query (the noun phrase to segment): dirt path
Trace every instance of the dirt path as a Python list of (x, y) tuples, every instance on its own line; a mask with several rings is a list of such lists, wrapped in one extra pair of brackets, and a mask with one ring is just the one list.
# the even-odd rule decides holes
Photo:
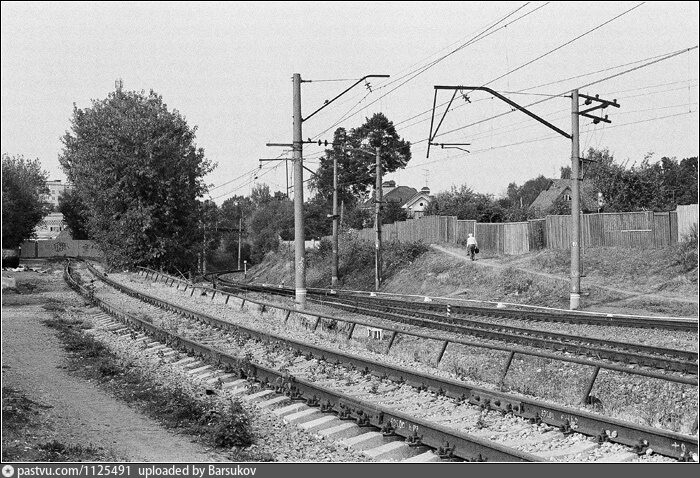
[(54, 439), (66, 444), (92, 445), (105, 448), (115, 459), (126, 461), (177, 462), (223, 461), (224, 457), (164, 428), (154, 421), (118, 401), (94, 384), (70, 375), (65, 369), (66, 355), (54, 331), (41, 324), (42, 320), (52, 318), (53, 313), (44, 309), (41, 304), (60, 301), (60, 306), (67, 307), (82, 303), (78, 296), (64, 285), (60, 276), (43, 276), (26, 272), (13, 274), (19, 283), (30, 281), (38, 283), (38, 287), (34, 292), (20, 295), (3, 293), (2, 318), (2, 371), (3, 385), (22, 390), (28, 398), (51, 407), (48, 411), (53, 426), (51, 430), (42, 430), (38, 432), (47, 435), (47, 441)]
[[(595, 288), (629, 296), (622, 300), (632, 300), (636, 298), (640, 298), (661, 300), (698, 305), (699, 303), (698, 299), (691, 299), (671, 297), (652, 293), (641, 293), (612, 287), (596, 285), (587, 285)], [(473, 262), (476, 266), (500, 269), (512, 268), (525, 273), (553, 280), (569, 283), (571, 278), (562, 276), (509, 265), (505, 265), (499, 264), (489, 259), (480, 259)], [(467, 261), (468, 257), (465, 253), (461, 253), (449, 250), (438, 245), (431, 244), (430, 247), (445, 254)]]

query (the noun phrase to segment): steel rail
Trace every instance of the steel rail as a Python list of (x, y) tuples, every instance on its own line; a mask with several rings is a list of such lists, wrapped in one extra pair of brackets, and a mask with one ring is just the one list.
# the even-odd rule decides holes
[[(605, 326), (616, 326), (638, 328), (652, 328), (683, 331), (698, 332), (699, 324), (698, 320), (675, 318), (654, 318), (639, 316), (626, 316), (588, 312), (554, 311), (530, 310), (526, 304), (522, 304), (523, 309), (513, 308), (500, 308), (458, 304), (447, 302), (445, 298), (433, 298), (429, 301), (414, 301), (376, 297), (376, 292), (350, 291), (307, 288), (308, 294), (338, 297), (355, 297), (368, 300), (400, 305), (410, 304), (412, 308), (446, 313), (449, 312), (454, 315), (477, 315), (505, 319), (509, 318), (539, 322), (559, 322)], [(242, 287), (250, 288), (259, 286), (237, 283)], [(223, 271), (216, 280), (221, 280), (220, 276), (227, 273)]]
[[(660, 454), (682, 460), (688, 460), (698, 452), (698, 437), (632, 423), (524, 396), (476, 386), (460, 381), (432, 376), (404, 367), (381, 364), (358, 356), (304, 343), (267, 332), (249, 328), (213, 317), (204, 313), (170, 303), (164, 300), (136, 291), (105, 277), (107, 283), (131, 296), (160, 307), (225, 330), (235, 330), (249, 337), (289, 345), (303, 353), (335, 364), (344, 364), (423, 389), (427, 389), (492, 410), (496, 410), (558, 427), (566, 433), (574, 431), (597, 438), (601, 441), (609, 441), (633, 447), (644, 452), (648, 447)], [(249, 302), (272, 307), (292, 313), (300, 313), (296, 310), (242, 298), (242, 303)], [(97, 277), (102, 279), (101, 274), (88, 264)], [(596, 365), (585, 361), (574, 361), (586, 365)], [(629, 372), (631, 370), (620, 367), (619, 371)], [(197, 286), (198, 289), (213, 290), (207, 287)], [(658, 378), (653, 374), (637, 373)], [(689, 384), (697, 385), (697, 380)], [(346, 319), (333, 319), (342, 321)], [(592, 386), (593, 380), (588, 384)]]
[(76, 282), (70, 273), (70, 269), (67, 265), (64, 271), (65, 280), (71, 287), (94, 303), (102, 310), (134, 329), (144, 332), (171, 347), (208, 360), (218, 366), (238, 368), (239, 376), (285, 394), (293, 400), (305, 401), (309, 406), (320, 406), (322, 412), (335, 413), (342, 419), (353, 420), (361, 426), (370, 426), (380, 429), (385, 436), (397, 435), (405, 439), (413, 439), (413, 443), (439, 450), (441, 458), (455, 457), (469, 461), (525, 462), (546, 461), (541, 457), (453, 429), (429, 422), (389, 408), (358, 399), (293, 376), (217, 350), (182, 336), (172, 333), (131, 315), (117, 307), (99, 298)]
[[(380, 328), (393, 334), (385, 353), (388, 353), (396, 338), (399, 334), (444, 342), (436, 359), (436, 367), (440, 362), (449, 343), (474, 347), (543, 358), (593, 367), (597, 370), (603, 369), (683, 384), (698, 386), (698, 377), (687, 377), (680, 375), (668, 375), (657, 371), (634, 368), (593, 359), (586, 359), (562, 355), (510, 345), (503, 345), (474, 341), (458, 337), (438, 337), (430, 334), (383, 325)], [(264, 308), (273, 308), (287, 312), (287, 319), (292, 312), (298, 315), (314, 317), (315, 321), (313, 328), (315, 330), (319, 324), (320, 320), (331, 320), (377, 328), (377, 324), (373, 322), (356, 318), (341, 317), (310, 311), (301, 311), (274, 303), (252, 299), (246, 296), (241, 297), (229, 291), (198, 285), (191, 285), (191, 296), (196, 289), (206, 290), (210, 292), (212, 301), (217, 293), (225, 294), (229, 297), (234, 296), (246, 302), (257, 304)], [(581, 402), (585, 402), (593, 386), (593, 381)], [(99, 277), (100, 273), (88, 263), (88, 267)], [(505, 367), (502, 373), (502, 381), (510, 367)], [(156, 300), (161, 300), (144, 293), (138, 293)], [(114, 282), (114, 287), (125, 287)], [(355, 328), (352, 324), (349, 336)], [(171, 286), (178, 279), (172, 279)], [(596, 376), (598, 371), (593, 371)]]
[[(506, 342), (593, 357), (631, 364), (694, 375), (698, 374), (698, 356), (696, 352), (648, 346), (633, 343), (612, 341), (594, 338), (488, 323), (389, 306), (378, 305), (371, 301), (363, 302), (340, 298), (326, 299), (307, 298), (307, 300), (354, 313), (373, 316), (383, 319), (415, 326)], [(248, 289), (264, 293), (277, 293), (277, 289), (260, 286)], [(220, 279), (218, 283), (237, 289), (241, 288), (235, 283)], [(402, 314), (391, 311), (398, 309), (406, 313)], [(360, 303), (371, 307), (360, 307)], [(280, 294), (287, 295), (285, 290)], [(413, 319), (415, 315), (421, 319)]]
[[(653, 318), (638, 316), (620, 316), (613, 314), (599, 314), (563, 311), (548, 311), (524, 309), (493, 308), (445, 302), (445, 299), (435, 299), (430, 302), (410, 301), (395, 299), (372, 297), (366, 293), (341, 291), (337, 293), (345, 296), (362, 298), (368, 300), (397, 304), (408, 304), (417, 309), (445, 312), (449, 311), (455, 315), (478, 315), (505, 319), (509, 318), (539, 322), (560, 322), (604, 326), (614, 326), (638, 328), (653, 328), (694, 332), (698, 332), (698, 320), (666, 318)], [(323, 295), (335, 295), (325, 290), (310, 290), (310, 292)]]
[[(691, 374), (697, 374), (698, 356), (696, 352), (601, 339), (589, 337), (482, 322), (474, 320), (445, 316), (396, 307), (364, 303), (365, 307), (361, 307), (357, 302), (348, 304), (349, 299), (340, 299), (333, 301), (309, 299), (325, 305), (356, 313), (369, 315), (419, 326), (510, 342), (597, 357)], [(418, 320), (412, 319), (419, 316)]]

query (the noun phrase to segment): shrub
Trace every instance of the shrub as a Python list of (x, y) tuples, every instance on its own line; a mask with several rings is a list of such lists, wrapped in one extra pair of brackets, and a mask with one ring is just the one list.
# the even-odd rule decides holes
[(690, 231), (677, 246), (675, 252), (674, 264), (680, 266), (682, 272), (688, 272), (698, 267), (698, 226), (695, 222), (691, 227)]
[(246, 446), (250, 445), (254, 442), (249, 417), (238, 402), (232, 402), (228, 406), (216, 419), (210, 422), (210, 427), (211, 437), (215, 446), (220, 447), (228, 448), (236, 446)]
[(502, 272), (500, 276), (502, 286), (504, 294), (515, 293), (520, 294), (529, 290), (533, 283), (533, 279), (523, 272), (511, 267), (509, 267)]

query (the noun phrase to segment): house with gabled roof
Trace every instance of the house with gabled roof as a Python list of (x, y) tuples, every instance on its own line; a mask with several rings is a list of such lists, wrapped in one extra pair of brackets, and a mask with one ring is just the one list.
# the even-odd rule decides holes
[(425, 186), (401, 206), (406, 210), (409, 218), (415, 218), (422, 217), (432, 199), (429, 188)]
[[(538, 216), (546, 214), (559, 199), (562, 198), (567, 201), (571, 201), (571, 179), (553, 179), (547, 189), (542, 191), (528, 208), (530, 212)], [(591, 181), (581, 181), (580, 194), (580, 198), (581, 210), (585, 213), (592, 212), (596, 212), (598, 207), (597, 193)]]

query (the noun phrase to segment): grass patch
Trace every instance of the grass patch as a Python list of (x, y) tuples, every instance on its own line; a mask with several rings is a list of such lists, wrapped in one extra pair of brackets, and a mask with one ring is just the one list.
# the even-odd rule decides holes
[(55, 462), (70, 462), (93, 461), (93, 458), (100, 453), (100, 450), (92, 445), (85, 446), (78, 444), (64, 444), (56, 440), (39, 445), (40, 457), (38, 461)]
[[(220, 448), (243, 448), (255, 443), (249, 416), (238, 401), (233, 401), (222, 407), (214, 405), (212, 401), (193, 396), (182, 383), (176, 382), (168, 384), (160, 383), (130, 362), (123, 360), (94, 338), (84, 333), (81, 321), (56, 318), (44, 321), (45, 325), (56, 330), (67, 351), (71, 352), (72, 371), (85, 378), (95, 380), (106, 385), (115, 396), (138, 407), (148, 415), (169, 428), (175, 428), (183, 432), (200, 438), (208, 445)], [(271, 457), (239, 451), (235, 451), (235, 460), (270, 461)], [(49, 447), (47, 453), (63, 453), (56, 447)]]
[(92, 445), (70, 444), (64, 444), (56, 440), (47, 440), (46, 434), (51, 432), (52, 426), (48, 411), (51, 407), (31, 400), (21, 391), (4, 385), (2, 389), (2, 461), (42, 462), (114, 461), (118, 459), (103, 449)]

